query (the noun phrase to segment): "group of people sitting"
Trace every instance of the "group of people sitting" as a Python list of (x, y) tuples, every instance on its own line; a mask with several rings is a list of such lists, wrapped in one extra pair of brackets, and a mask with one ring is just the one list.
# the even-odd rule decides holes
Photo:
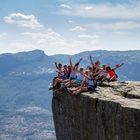
[(70, 60), (69, 65), (64, 65), (55, 63), (57, 75), (53, 80), (53, 84), (51, 88), (50, 86), (50, 89), (57, 90), (59, 91), (62, 87), (74, 87), (76, 88), (71, 88), (70, 92), (72, 95), (76, 95), (82, 92), (90, 91), (90, 92), (94, 91), (97, 86), (98, 85), (104, 81), (110, 82), (112, 81), (116, 81), (118, 77), (115, 71), (115, 70), (123, 65), (123, 63), (121, 64), (115, 64), (117, 65), (113, 68), (110, 67), (109, 64), (105, 64), (101, 65), (100, 61), (93, 62), (92, 57), (93, 56), (89, 56), (90, 62), (89, 66), (87, 66), (87, 68), (79, 67), (80, 62), (84, 59), (80, 58), (78, 62), (74, 65), (73, 65), (70, 57)]

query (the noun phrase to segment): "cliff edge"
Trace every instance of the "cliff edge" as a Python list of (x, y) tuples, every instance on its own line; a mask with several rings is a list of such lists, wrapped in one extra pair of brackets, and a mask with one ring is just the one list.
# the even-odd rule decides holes
[(52, 106), (53, 115), (56, 133), (57, 140), (140, 140), (140, 82), (114, 82), (110, 83), (105, 83), (101, 85), (103, 86), (98, 86), (95, 92), (91, 93), (87, 92), (81, 94), (77, 96), (72, 96), (69, 94), (67, 89), (63, 89), (63, 93), (53, 93)]

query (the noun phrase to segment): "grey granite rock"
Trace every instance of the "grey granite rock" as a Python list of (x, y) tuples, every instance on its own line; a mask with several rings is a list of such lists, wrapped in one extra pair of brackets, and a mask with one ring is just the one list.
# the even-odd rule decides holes
[(69, 94), (67, 89), (64, 89), (62, 93), (53, 93), (52, 107), (56, 133), (57, 140), (140, 140), (140, 82), (134, 82), (128, 81), (130, 82), (120, 82), (104, 83), (97, 87), (96, 91), (91, 94), (88, 92), (83, 93), (77, 96), (72, 96)]

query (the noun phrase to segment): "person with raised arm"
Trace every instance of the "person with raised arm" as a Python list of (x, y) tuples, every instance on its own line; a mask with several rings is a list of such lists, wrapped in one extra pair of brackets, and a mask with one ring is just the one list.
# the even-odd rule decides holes
[(70, 80), (76, 79), (78, 70), (78, 67), (80, 63), (83, 59), (81, 57), (79, 60), (73, 67), (71, 59), (70, 57), (70, 63), (72, 70), (70, 76)]
[(63, 81), (64, 84), (66, 85), (70, 85), (71, 84), (71, 80), (75, 80), (77, 78), (78, 68), (78, 67), (80, 63), (83, 59), (81, 57), (78, 62), (73, 66), (71, 59), (70, 57), (70, 59), (71, 72), (69, 78), (69, 79)]
[(112, 68), (109, 66), (106, 67), (107, 75), (105, 78), (105, 80), (109, 81), (107, 82), (116, 81), (118, 77), (118, 76), (115, 71), (115, 70), (124, 65), (124, 63), (120, 64), (115, 64), (117, 65), (113, 68)]
[(71, 80), (64, 85), (69, 86), (75, 86), (73, 87), (81, 85), (82, 82), (84, 78), (84, 68), (80, 68), (77, 72), (77, 77), (75, 79)]
[(81, 86), (80, 86), (74, 90), (73, 91), (71, 94), (74, 95), (76, 95), (80, 93), (89, 91), (90, 92), (94, 91), (97, 85), (96, 82), (96, 80), (95, 80), (93, 72), (90, 70), (92, 69), (90, 66), (88, 73), (87, 74), (83, 74), (83, 75), (85, 78), (82, 82)]
[(98, 60), (94, 62), (96, 63), (94, 63), (91, 55), (89, 56), (90, 60), (90, 64), (92, 65), (93, 71), (94, 72), (96, 73), (99, 72), (100, 68), (100, 61)]
[(90, 63), (93, 67), (94, 65), (94, 63), (92, 59), (92, 58), (91, 54), (89, 57), (90, 61)]

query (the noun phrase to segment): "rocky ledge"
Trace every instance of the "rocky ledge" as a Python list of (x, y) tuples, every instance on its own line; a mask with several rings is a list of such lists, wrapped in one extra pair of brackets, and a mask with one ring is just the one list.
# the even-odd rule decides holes
[(97, 87), (96, 91), (92, 93), (86, 92), (81, 94), (77, 96), (72, 96), (69, 94), (67, 89), (63, 89), (63, 93), (53, 93), (52, 107), (56, 133), (57, 140), (140, 140), (140, 82), (114, 82), (110, 83), (104, 83), (100, 86)]

